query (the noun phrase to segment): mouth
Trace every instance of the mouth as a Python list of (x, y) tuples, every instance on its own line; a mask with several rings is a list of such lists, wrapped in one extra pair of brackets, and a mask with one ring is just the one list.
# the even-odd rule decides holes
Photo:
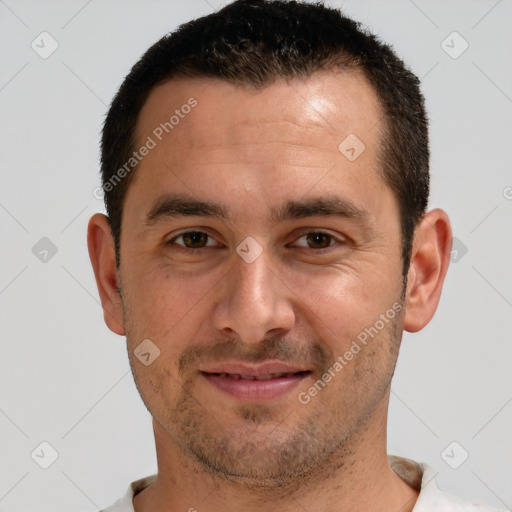
[(230, 378), (236, 380), (243, 379), (241, 380), (262, 381), (284, 378), (292, 377), (301, 374), (306, 374), (311, 372), (305, 371), (295, 372), (284, 372), (268, 374), (258, 375), (248, 375), (225, 373), (214, 373), (210, 374), (218, 377), (225, 378)]
[(279, 398), (287, 394), (313, 372), (309, 370), (285, 365), (281, 363), (272, 362), (256, 366), (251, 366), (243, 364), (224, 364), (199, 371), (207, 382), (222, 392), (238, 400), (260, 402)]

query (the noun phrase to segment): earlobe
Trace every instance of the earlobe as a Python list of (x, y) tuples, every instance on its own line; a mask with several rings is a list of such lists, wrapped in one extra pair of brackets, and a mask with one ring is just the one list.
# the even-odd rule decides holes
[(87, 238), (89, 254), (95, 276), (96, 281), (104, 314), (104, 320), (110, 330), (119, 335), (125, 335), (121, 297), (119, 291), (119, 282), (116, 265), (116, 260), (114, 242), (108, 219), (105, 215), (97, 213), (89, 221)]
[(409, 270), (405, 304), (406, 308), (404, 320), (404, 330), (411, 332), (417, 332), (427, 325), (432, 318), (437, 308), (440, 298), (442, 288), (450, 260), (450, 254), (452, 243), (452, 233), (449, 218), (443, 210), (435, 209), (426, 214), (416, 228)]

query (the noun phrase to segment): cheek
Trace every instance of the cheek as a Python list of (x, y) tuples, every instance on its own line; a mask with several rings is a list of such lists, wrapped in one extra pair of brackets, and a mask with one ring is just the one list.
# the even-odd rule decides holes
[(126, 290), (127, 343), (132, 356), (143, 339), (149, 339), (157, 348), (159, 352), (158, 359), (147, 368), (134, 357), (132, 365), (140, 377), (139, 381), (154, 394), (166, 381), (170, 386), (173, 381), (181, 381), (178, 372), (178, 361), (183, 352), (191, 343), (200, 340), (207, 340), (205, 329), (208, 312), (209, 297), (219, 280), (216, 276), (203, 275), (199, 277), (186, 276), (171, 272), (167, 269), (156, 268), (143, 274), (132, 274)]
[(148, 330), (147, 335), (152, 334), (160, 338), (181, 324), (191, 315), (195, 315), (207, 300), (209, 295), (218, 283), (218, 276), (205, 274), (198, 276), (179, 274), (164, 268), (156, 268), (140, 275), (131, 280), (129, 292), (133, 307), (131, 313), (137, 320), (139, 325), (144, 325)]
[(287, 280), (293, 284), (291, 288), (296, 298), (298, 308), (309, 324), (314, 326), (321, 336), (331, 341), (332, 345), (338, 345), (339, 350), (344, 350), (345, 346), (358, 336), (361, 331), (374, 325), (381, 315), (386, 313), (400, 297), (399, 292), (400, 288), (397, 284), (398, 274), (393, 280), (390, 276), (392, 272), (384, 273), (379, 271), (378, 265), (368, 266), (364, 269), (343, 267), (320, 270), (308, 275), (297, 272), (287, 275)]

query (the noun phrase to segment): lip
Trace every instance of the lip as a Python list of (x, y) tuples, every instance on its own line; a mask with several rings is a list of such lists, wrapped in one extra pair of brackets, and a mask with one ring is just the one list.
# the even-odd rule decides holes
[(269, 361), (259, 364), (251, 364), (236, 362), (224, 362), (205, 367), (199, 369), (205, 373), (222, 373), (246, 375), (257, 377), (265, 375), (280, 373), (295, 373), (308, 371), (308, 369), (298, 366), (291, 365), (278, 361)]
[(239, 400), (260, 402), (278, 398), (288, 393), (310, 374), (310, 370), (276, 361), (271, 361), (260, 364), (252, 365), (241, 363), (218, 363), (207, 368), (201, 369), (201, 375), (211, 384), (221, 391)]

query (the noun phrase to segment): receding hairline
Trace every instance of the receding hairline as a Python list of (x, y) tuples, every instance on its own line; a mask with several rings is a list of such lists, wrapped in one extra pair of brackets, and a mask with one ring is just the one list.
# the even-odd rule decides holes
[[(260, 84), (244, 79), (238, 81), (218, 76), (212, 76), (199, 72), (189, 75), (179, 72), (163, 79), (154, 84), (148, 92), (138, 112), (133, 132), (133, 138), (130, 151), (134, 151), (140, 145), (147, 134), (141, 133), (141, 118), (151, 98), (158, 89), (174, 83), (204, 85), (204, 89), (214, 85), (224, 85), (239, 88), (249, 93), (257, 94), (267, 88), (280, 82), (291, 84), (312, 79), (319, 75), (329, 75), (350, 76), (363, 80), (372, 92), (375, 99), (375, 105), (378, 110), (377, 114), (379, 127), (379, 141), (388, 134), (388, 125), (385, 107), (379, 93), (378, 89), (372, 82), (362, 65), (355, 63), (351, 65), (339, 67), (335, 65), (319, 67), (311, 72), (303, 75), (281, 76), (277, 74), (265, 82)], [(134, 169), (132, 174), (136, 174), (138, 164)], [(181, 101), (186, 101), (185, 96)], [(173, 108), (180, 105), (176, 104)]]

